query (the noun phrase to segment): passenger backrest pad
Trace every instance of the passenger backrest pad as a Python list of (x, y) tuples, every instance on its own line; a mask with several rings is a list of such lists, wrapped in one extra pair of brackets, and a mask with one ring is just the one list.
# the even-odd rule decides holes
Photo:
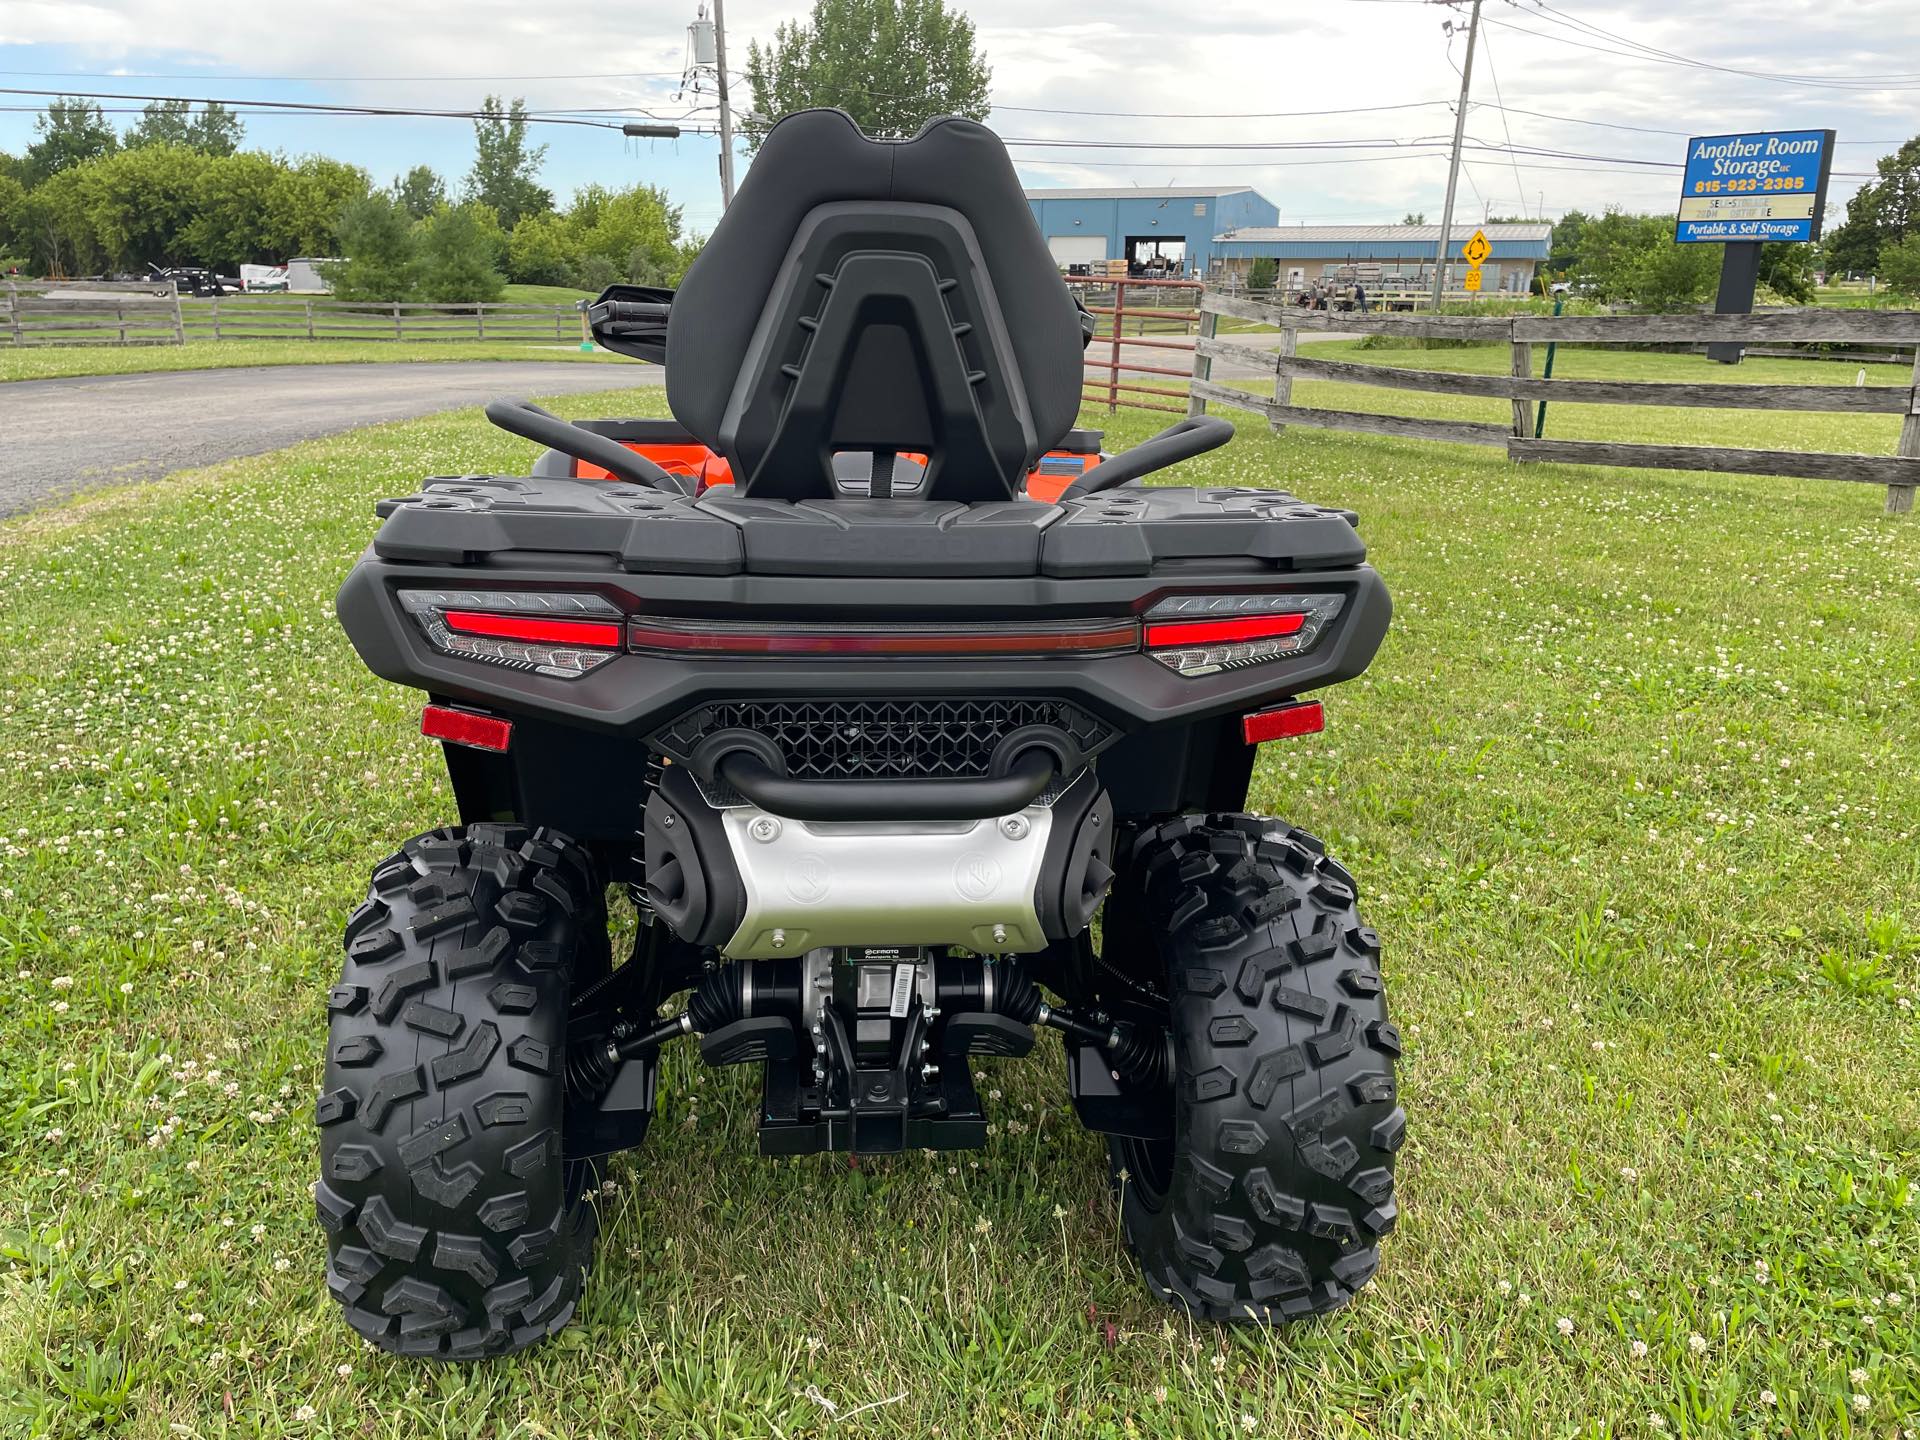
[(743, 496), (796, 499), (831, 496), (835, 452), (912, 453), (929, 457), (918, 499), (1002, 500), (1018, 494), (1027, 470), (1072, 427), (1079, 405), (1082, 337), (1076, 308), (1045, 246), (1001, 144), (981, 126), (962, 120), (935, 121), (908, 143), (871, 142), (839, 111), (809, 111), (787, 118), (771, 131), (744, 186), (674, 299), (668, 343), (668, 398), (676, 416), (691, 432), (728, 457)]

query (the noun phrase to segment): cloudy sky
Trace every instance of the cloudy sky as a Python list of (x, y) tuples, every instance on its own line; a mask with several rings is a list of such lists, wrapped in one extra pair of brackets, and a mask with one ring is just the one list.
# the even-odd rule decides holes
[[(1252, 184), (1279, 205), (1284, 223), (1392, 222), (1411, 209), (1439, 218), (1468, 0), (1211, 0), (1202, 6), (1153, 0), (969, 0), (994, 76), (994, 125), (1013, 147), (1030, 185)], [(1558, 214), (1569, 208), (1672, 209), (1685, 136), (1767, 128), (1834, 128), (1840, 137), (1832, 216), (1884, 153), (1920, 130), (1920, 7), (1911, 0), (1485, 0), (1460, 214)], [(695, 0), (337, 0), (247, 6), (191, 0), (6, 0), (0, 7), (0, 87), (424, 108), (473, 108), (487, 91), (524, 96), (533, 110), (615, 122), (638, 110), (710, 124), (710, 95), (676, 97)], [(545, 182), (563, 196), (579, 183), (648, 180), (667, 186), (695, 229), (709, 228), (720, 210), (712, 138), (640, 143), (595, 126), (548, 124)], [(348, 158), (383, 178), (420, 162), (457, 178), (471, 161), (471, 128), (460, 120), (253, 113), (246, 116), (250, 145)], [(748, 41), (805, 12), (799, 0), (727, 0), (732, 66), (739, 69)], [(0, 96), (0, 148), (18, 152), (30, 141), (35, 95)]]

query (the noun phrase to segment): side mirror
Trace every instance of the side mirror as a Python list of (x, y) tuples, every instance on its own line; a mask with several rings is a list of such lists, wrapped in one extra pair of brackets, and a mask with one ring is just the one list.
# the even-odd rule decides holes
[(624, 284), (609, 286), (585, 311), (595, 343), (615, 353), (657, 364), (665, 364), (668, 317), (675, 292), (671, 289)]

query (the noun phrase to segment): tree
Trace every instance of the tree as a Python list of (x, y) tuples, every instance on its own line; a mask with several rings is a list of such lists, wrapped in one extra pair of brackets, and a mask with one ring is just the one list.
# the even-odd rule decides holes
[(252, 258), (278, 263), (293, 255), (329, 255), (337, 252), (338, 223), (348, 204), (369, 194), (371, 178), (359, 167), (323, 156), (308, 155), (289, 165), (282, 162), (271, 192), (271, 242), (266, 250)]
[(31, 249), (26, 187), (12, 174), (0, 170), (0, 260), (13, 260), (25, 256)]
[(1814, 246), (1809, 244), (1777, 242), (1762, 244), (1758, 275), (1759, 284), (1769, 289), (1781, 299), (1797, 304), (1810, 304), (1814, 295), (1813, 277), (1817, 258)]
[[(577, 190), (564, 222), (571, 249), (582, 261), (597, 256), (611, 267), (612, 279), (654, 284), (669, 283), (685, 268), (680, 252), (681, 209), (668, 203), (665, 192), (644, 184), (617, 193), (595, 184)], [(595, 280), (608, 272), (595, 266)]]
[(66, 172), (79, 192), (91, 243), (99, 248), (108, 269), (138, 272), (147, 263), (171, 264), (200, 258), (190, 250), (187, 235), (199, 209), (202, 182), (212, 160), (193, 150), (173, 144), (150, 144), (101, 157)]
[(779, 24), (769, 45), (750, 42), (745, 76), (755, 98), (755, 114), (742, 123), (749, 149), (756, 149), (773, 122), (794, 111), (822, 105), (845, 109), (868, 135), (897, 138), (911, 136), (929, 119), (950, 113), (980, 119), (988, 112), (991, 71), (976, 44), (972, 20), (938, 0), (816, 0), (808, 21)]
[(1581, 255), (1587, 227), (1593, 223), (1593, 218), (1578, 209), (1566, 211), (1553, 226), (1549, 244), (1549, 256), (1544, 268), (1556, 275), (1566, 276), (1576, 268)]
[(59, 98), (52, 101), (35, 122), (36, 141), (26, 149), (29, 188), (62, 171), (118, 148), (118, 137), (98, 104), (79, 98)]
[(1920, 299), (1920, 233), (1913, 233), (1900, 240), (1882, 245), (1879, 256), (1878, 273), (1890, 291), (1909, 300)]
[(217, 102), (208, 102), (196, 117), (187, 100), (159, 100), (145, 105), (141, 120), (125, 135), (124, 144), (129, 149), (157, 145), (173, 145), (215, 156), (232, 155), (238, 148), (244, 132), (243, 124), (235, 113)]
[(1569, 274), (1592, 297), (1606, 303), (1629, 303), (1649, 311), (1669, 311), (1696, 307), (1709, 296), (1718, 277), (1721, 255), (1719, 246), (1678, 244), (1674, 239), (1672, 217), (1659, 215), (1633, 215), (1611, 209), (1599, 218), (1586, 218), (1580, 228), (1579, 252)]
[(428, 165), (416, 165), (402, 176), (396, 176), (391, 187), (392, 198), (415, 220), (424, 220), (447, 202), (444, 183), (436, 172)]
[(1893, 154), (1882, 158), (1877, 165), (1879, 180), (1862, 186), (1850, 202), (1844, 222), (1828, 235), (1826, 250), (1831, 267), (1844, 272), (1875, 273), (1884, 247), (1896, 245), (1920, 231), (1920, 137), (1914, 137)]
[(375, 193), (349, 203), (338, 222), (338, 236), (344, 259), (321, 268), (338, 298), (361, 301), (401, 301), (413, 298), (418, 280), (419, 248), (412, 220), (387, 194)]
[(419, 226), (419, 292), (426, 301), (437, 303), (481, 302), (499, 300), (505, 281), (496, 267), (497, 248), (501, 238), (497, 219), (486, 208), (472, 203), (459, 206), (443, 206)]
[(1402, 224), (1409, 226), (1423, 226), (1427, 223), (1425, 212), (1409, 212), (1403, 216)]
[(512, 231), (508, 241), (507, 274), (516, 283), (546, 285), (572, 285), (581, 258), (564, 219), (557, 216), (535, 216), (523, 219)]
[(1263, 256), (1254, 258), (1249, 268), (1247, 283), (1249, 290), (1257, 292), (1271, 291), (1275, 286), (1278, 275), (1278, 261), (1273, 257)]
[(466, 181), (465, 198), (491, 206), (503, 228), (512, 229), (525, 216), (549, 213), (553, 207), (552, 193), (537, 184), (537, 176), (548, 147), (527, 144), (528, 122), (523, 98), (516, 98), (506, 107), (498, 96), (486, 96), (483, 117), (475, 121), (476, 159)]

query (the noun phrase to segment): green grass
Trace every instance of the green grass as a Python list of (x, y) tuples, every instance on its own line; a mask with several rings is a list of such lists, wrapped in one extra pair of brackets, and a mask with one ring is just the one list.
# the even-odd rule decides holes
[(591, 300), (597, 298), (597, 293), (566, 286), (511, 283), (505, 286), (502, 301), (544, 304), (571, 305), (580, 300)]
[[(1876, 490), (1786, 481), (1509, 465), (1493, 452), (1257, 427), (1189, 473), (1355, 507), (1398, 610), (1373, 672), (1330, 695), (1327, 735), (1262, 751), (1252, 803), (1314, 829), (1360, 876), (1406, 1039), (1402, 1217), (1377, 1283), (1332, 1320), (1269, 1334), (1191, 1325), (1146, 1298), (1117, 1239), (1101, 1149), (1066, 1113), (1059, 1050), (982, 1066), (1000, 1123), (982, 1153), (766, 1162), (753, 1152), (754, 1077), (672, 1058), (648, 1147), (615, 1165), (599, 1264), (575, 1326), (541, 1351), (468, 1369), (426, 1369), (367, 1351), (333, 1315), (308, 1193), (324, 1007), (343, 919), (394, 842), (453, 813), (437, 754), (415, 732), (418, 698), (369, 677), (338, 632), (331, 595), (374, 528), (371, 503), (424, 475), (520, 463), (525, 447), (465, 412), (360, 432), (81, 502), (0, 526), (1, 740), (9, 786), (0, 862), (0, 1432), (68, 1435), (607, 1436), (1897, 1436), (1920, 1416), (1920, 1031), (1913, 1010), (1920, 968), (1920, 523), (1884, 519)], [(654, 413), (658, 391), (556, 404), (560, 411)], [(1130, 444), (1154, 421), (1108, 422)]]
[(604, 362), (620, 359), (605, 351), (581, 352), (575, 342), (513, 340), (388, 342), (343, 340), (259, 339), (255, 340), (190, 341), (184, 345), (120, 346), (35, 346), (0, 349), (0, 382), (93, 375), (280, 365), (383, 362), (432, 362), (466, 360), (538, 360)]

